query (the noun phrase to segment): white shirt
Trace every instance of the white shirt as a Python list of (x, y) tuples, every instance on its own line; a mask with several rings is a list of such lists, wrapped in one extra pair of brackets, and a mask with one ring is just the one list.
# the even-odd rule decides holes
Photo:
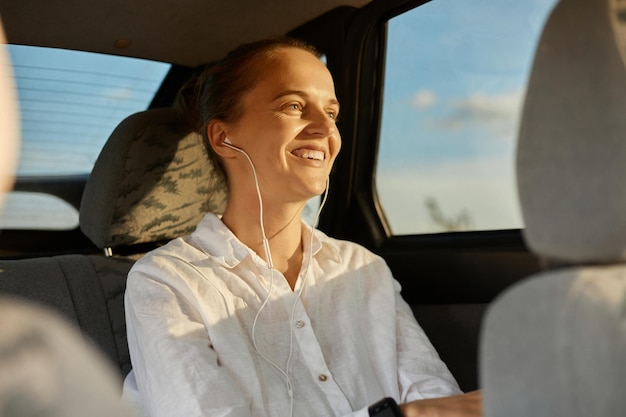
[[(409, 307), (400, 296), (400, 288), (382, 259), (357, 244), (330, 238), (315, 230), (312, 248), (313, 258), (307, 271), (311, 229), (303, 223), (304, 262), (293, 292), (283, 275), (274, 269), (271, 274), (265, 261), (237, 239), (218, 217), (208, 213), (192, 235), (177, 239), (147, 255), (136, 263), (129, 274), (125, 298), (128, 339), (133, 369), (125, 388), (128, 399), (135, 384), (143, 408), (151, 416), (312, 417), (335, 416), (367, 416), (367, 406), (389, 395), (399, 402), (461, 393), (458, 385), (415, 320)], [(289, 392), (293, 392), (293, 412)]]

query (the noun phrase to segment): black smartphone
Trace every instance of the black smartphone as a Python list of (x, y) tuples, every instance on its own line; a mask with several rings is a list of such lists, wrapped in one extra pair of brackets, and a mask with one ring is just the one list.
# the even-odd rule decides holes
[(370, 417), (404, 417), (399, 407), (393, 398), (386, 398), (369, 407), (368, 409)]

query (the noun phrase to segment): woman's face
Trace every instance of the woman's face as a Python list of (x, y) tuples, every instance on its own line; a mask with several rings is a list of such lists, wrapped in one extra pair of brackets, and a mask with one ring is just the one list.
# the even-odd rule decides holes
[[(304, 201), (323, 192), (332, 166), (341, 146), (341, 139), (335, 124), (340, 105), (336, 99), (332, 77), (323, 63), (309, 52), (296, 48), (277, 49), (268, 63), (255, 64), (262, 72), (258, 82), (242, 99), (243, 112), (240, 119), (228, 126), (227, 134), (232, 143), (247, 152), (254, 163), (263, 195), (275, 201), (296, 202)], [(241, 182), (249, 187), (255, 184), (247, 161), (243, 155), (235, 155), (233, 170), (229, 168), (229, 180), (233, 183)]]

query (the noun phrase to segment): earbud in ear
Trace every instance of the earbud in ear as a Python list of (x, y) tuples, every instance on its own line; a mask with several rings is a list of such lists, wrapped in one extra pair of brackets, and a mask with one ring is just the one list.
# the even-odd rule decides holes
[[(240, 148), (236, 146), (234, 146), (228, 137), (226, 137), (223, 142), (222, 145), (223, 146), (237, 151), (245, 154), (245, 151), (244, 151)], [(247, 157), (247, 154), (246, 155)]]

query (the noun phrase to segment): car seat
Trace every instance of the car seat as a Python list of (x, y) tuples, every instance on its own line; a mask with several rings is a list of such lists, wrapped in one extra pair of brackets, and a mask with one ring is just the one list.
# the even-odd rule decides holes
[(517, 170), (519, 194), (525, 226), (524, 234), (529, 247), (543, 259), (547, 270), (517, 284), (500, 296), (489, 309), (482, 330), (480, 352), (480, 376), (486, 417), (559, 416), (622, 416), (626, 407), (626, 269), (626, 76), (625, 56), (626, 30), (626, 3), (616, 0), (562, 0), (552, 12), (546, 24), (537, 49), (526, 96), (517, 149)]
[(147, 251), (169, 240), (191, 232), (207, 211), (222, 213), (226, 199), (226, 187), (209, 159), (201, 136), (190, 129), (174, 108), (150, 109), (133, 115), (121, 122), (111, 135), (101, 152), (85, 187), (80, 208), (80, 226), (85, 235), (99, 248), (103, 249), (103, 255), (72, 254), (30, 259), (0, 261), (0, 293), (21, 297), (58, 310), (71, 321), (109, 357), (124, 376), (130, 371), (131, 367), (126, 337), (123, 297), (127, 273), (135, 260)]

